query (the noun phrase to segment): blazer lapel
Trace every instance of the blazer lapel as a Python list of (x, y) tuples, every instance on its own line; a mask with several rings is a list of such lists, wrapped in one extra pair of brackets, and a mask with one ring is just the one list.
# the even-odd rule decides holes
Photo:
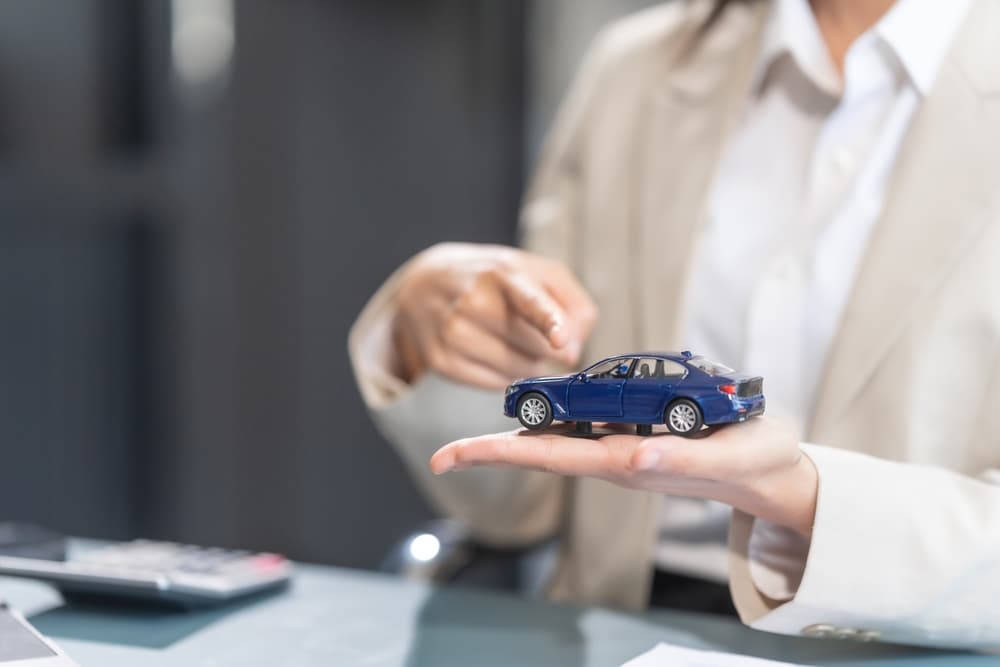
[[(635, 312), (642, 345), (651, 348), (672, 348), (682, 344), (679, 327), (685, 279), (694, 242), (705, 212), (706, 192), (711, 183), (721, 146), (735, 123), (747, 93), (770, 3), (759, 2), (732, 6), (717, 26), (703, 36), (695, 57), (685, 57), (685, 39), (678, 40), (671, 58), (665, 58), (662, 84), (653, 87), (644, 103), (642, 125), (638, 134), (635, 200), (638, 204), (638, 234), (642, 247), (634, 249), (633, 260), (641, 263)], [(693, 39), (694, 29), (704, 17), (694, 15), (688, 39)]]
[[(732, 6), (697, 47), (697, 56), (684, 58), (684, 37), (669, 45), (675, 51), (663, 53), (661, 74), (643, 101), (641, 125), (635, 136), (635, 191), (631, 196), (638, 210), (632, 237), (638, 242), (629, 259), (641, 266), (629, 268), (638, 279), (629, 313), (633, 316), (643, 345), (654, 349), (678, 346), (676, 331), (690, 249), (702, 212), (704, 195), (714, 171), (719, 147), (741, 108), (759, 45), (758, 37), (770, 3), (758, 2)], [(651, 559), (650, 545), (656, 537), (661, 495), (650, 493), (638, 493), (597, 480), (580, 480), (576, 487), (579, 530), (574, 532), (573, 563), (565, 563), (552, 586), (555, 596), (609, 601), (632, 607), (644, 606), (649, 596), (649, 578), (637, 575)], [(613, 558), (609, 558), (606, 527), (617, 520)], [(693, 11), (687, 38), (705, 17)]]
[(828, 360), (808, 438), (822, 443), (825, 431), (843, 414), (892, 346), (919, 315), (919, 311), (990, 219), (989, 205), (1000, 186), (1000, 151), (982, 135), (1000, 126), (1000, 60), (995, 53), (995, 32), (1000, 25), (1000, 4), (986, 0), (979, 0), (972, 8), (933, 89), (916, 116), (898, 159), (881, 221), (872, 236)]

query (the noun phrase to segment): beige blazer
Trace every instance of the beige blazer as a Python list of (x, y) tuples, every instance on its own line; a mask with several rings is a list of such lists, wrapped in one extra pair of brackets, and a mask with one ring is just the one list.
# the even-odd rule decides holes
[[(752, 518), (736, 512), (730, 534), (732, 594), (744, 621), (758, 628), (785, 633), (858, 635), (904, 642), (960, 646), (1000, 645), (1000, 474), (1000, 335), (1000, 1), (978, 0), (905, 140), (883, 213), (870, 242), (830, 355), (805, 449), (820, 471), (820, 493), (814, 533), (802, 583), (793, 601), (779, 603), (762, 597), (750, 580), (746, 553)], [(596, 358), (630, 349), (676, 349), (688, 259), (705, 214), (706, 194), (722, 147), (745, 98), (769, 3), (736, 3), (692, 50), (688, 47), (709, 6), (704, 0), (680, 0), (635, 15), (607, 29), (595, 43), (557, 120), (522, 212), (525, 247), (567, 261), (600, 307), (601, 318), (586, 356)], [(442, 510), (465, 520), (485, 539), (510, 545), (558, 534), (562, 547), (550, 597), (639, 608), (647, 603), (659, 498), (592, 479), (562, 479), (538, 472), (474, 470), (436, 478), (428, 473), (427, 457), (447, 439), (512, 425), (499, 416), (500, 399), (492, 393), (459, 388), (432, 377), (413, 390), (402, 387), (371, 359), (393, 299), (395, 276), (371, 300), (352, 331), (350, 345), (360, 386), (378, 424), (395, 444), (423, 488)], [(450, 421), (419, 397), (420, 393), (463, 404), (463, 418)]]

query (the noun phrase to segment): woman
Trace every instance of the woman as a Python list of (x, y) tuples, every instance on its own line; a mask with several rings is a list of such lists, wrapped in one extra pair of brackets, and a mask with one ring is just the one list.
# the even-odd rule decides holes
[[(377, 420), (434, 501), (492, 542), (522, 543), (557, 534), (564, 549), (549, 588), (552, 597), (641, 607), (667, 589), (726, 578), (742, 621), (768, 631), (965, 647), (1000, 646), (1000, 454), (1000, 413), (991, 406), (1000, 384), (1000, 189), (1000, 6), (992, 0), (784, 0), (739, 2), (676, 1), (624, 20), (598, 38), (558, 119), (523, 211), (524, 250), (454, 245), (431, 248), (404, 265), (371, 300), (352, 332), (351, 349), (360, 384)], [(511, 428), (493, 416), (501, 403), (494, 391), (553, 362), (563, 365), (644, 349), (691, 349), (765, 378), (769, 415), (697, 440), (619, 434), (595, 440), (510, 432), (452, 442), (432, 456), (433, 478), (424, 466), (436, 445), (461, 436)], [(728, 535), (728, 573), (708, 537), (727, 520), (718, 503), (733, 508)]]

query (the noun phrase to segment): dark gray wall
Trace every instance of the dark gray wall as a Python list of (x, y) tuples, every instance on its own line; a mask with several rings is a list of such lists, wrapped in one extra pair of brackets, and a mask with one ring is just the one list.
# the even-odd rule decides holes
[(401, 0), (381, 3), (241, 0), (237, 5), (235, 54), (229, 85), (218, 99), (192, 106), (177, 97), (169, 67), (169, 4), (120, 0), (13, 0), (0, 6), (0, 80), (0, 117), (0, 455), (0, 515), (37, 520), (76, 533), (121, 537), (134, 534), (283, 551), (310, 560), (373, 567), (391, 540), (429, 514), (388, 446), (374, 433), (357, 395), (346, 356), (346, 330), (370, 293), (405, 257), (439, 239), (510, 241), (522, 177), (523, 3), (497, 0)]
[(146, 163), (135, 154), (141, 129), (109, 92), (135, 95), (139, 81), (134, 73), (142, 58), (121, 59), (123, 45), (111, 29), (128, 11), (123, 3), (13, 0), (0, 4), (0, 418), (0, 517), (41, 521), (67, 531), (118, 537), (133, 533), (147, 503), (146, 435), (152, 426), (157, 384), (152, 370), (158, 361), (151, 324), (156, 314), (157, 255), (152, 210), (143, 208), (146, 192)]
[(0, 335), (0, 453), (0, 516), (12, 519), (36, 519), (75, 532), (122, 536), (129, 534), (142, 512), (145, 450), (136, 446), (145, 431), (149, 395), (148, 350), (140, 349), (145, 312), (134, 288), (145, 279), (143, 264), (150, 256), (150, 244), (139, 221), (109, 216), (96, 220), (86, 213), (71, 216), (38, 200), (17, 208), (8, 197), (0, 245), (0, 309), (3, 325)]

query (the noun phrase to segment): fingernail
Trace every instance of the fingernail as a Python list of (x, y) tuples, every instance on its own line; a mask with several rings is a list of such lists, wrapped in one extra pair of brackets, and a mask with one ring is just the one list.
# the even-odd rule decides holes
[(449, 455), (450, 456), (445, 456), (432, 458), (430, 467), (435, 475), (441, 475), (451, 471), (454, 467), (454, 457)]
[(564, 327), (560, 322), (556, 322), (549, 328), (549, 341), (556, 347), (561, 347), (566, 344), (566, 336)]
[(656, 468), (659, 464), (661, 457), (660, 453), (656, 448), (649, 447), (640, 451), (636, 461), (636, 466), (634, 467), (638, 470), (650, 470)]

